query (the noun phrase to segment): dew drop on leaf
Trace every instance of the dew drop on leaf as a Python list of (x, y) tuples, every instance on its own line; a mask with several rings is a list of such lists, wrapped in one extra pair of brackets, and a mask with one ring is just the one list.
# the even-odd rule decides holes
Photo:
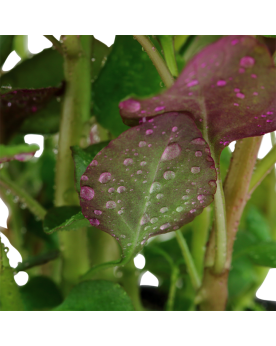
[(142, 174), (142, 170), (138, 170), (137, 173), (138, 174)]
[(187, 200), (189, 197), (186, 195), (185, 194), (182, 198), (183, 200)]
[(192, 173), (196, 174), (200, 172), (200, 167), (192, 167), (191, 170)]
[(151, 193), (155, 192), (160, 191), (161, 187), (162, 187), (160, 183), (159, 182), (155, 182), (151, 185), (150, 189), (150, 193)]
[(177, 207), (176, 210), (178, 212), (184, 211), (183, 210), (184, 208), (180, 206), (181, 207)]
[(87, 181), (88, 179), (89, 178), (85, 175), (82, 175), (81, 178), (82, 181)]
[(101, 223), (100, 222), (98, 219), (94, 218), (90, 219), (89, 220), (90, 224), (93, 226), (97, 226)]
[(176, 132), (178, 129), (175, 125), (172, 129), (172, 132)]
[(140, 164), (140, 166), (144, 166), (148, 163), (146, 161), (142, 161)]
[(192, 209), (191, 211), (190, 209), (190, 213), (192, 213), (196, 212), (196, 209)]
[(113, 188), (109, 188), (108, 191), (110, 193), (112, 193), (116, 190)]
[(160, 199), (164, 197), (164, 195), (162, 194), (157, 194), (156, 198), (159, 200)]
[(107, 172), (105, 172), (101, 174), (99, 178), (99, 182), (104, 184), (108, 182), (109, 180), (110, 182), (111, 177), (111, 173)]
[(146, 135), (149, 135), (153, 133), (153, 130), (152, 129), (148, 129), (147, 131), (146, 129)]
[(90, 164), (90, 166), (97, 166), (98, 164), (97, 160), (93, 160)]
[(120, 193), (121, 193), (127, 190), (126, 189), (124, 186), (121, 186), (117, 188), (117, 192)]
[(201, 157), (202, 156), (202, 152), (200, 151), (196, 151), (195, 154), (196, 157)]
[(133, 159), (129, 158), (128, 158), (124, 160), (124, 165), (126, 166), (134, 164), (133, 163)]
[(181, 152), (181, 147), (176, 143), (170, 143), (165, 149), (162, 155), (161, 160), (162, 161), (168, 161), (173, 159), (177, 157)]
[(90, 200), (93, 199), (94, 195), (94, 190), (91, 188), (87, 186), (82, 186), (81, 189), (80, 193), (80, 197), (86, 200)]
[(175, 177), (175, 173), (172, 171), (165, 171), (163, 175), (164, 179), (169, 180), (174, 179)]
[(94, 210), (94, 213), (97, 215), (101, 215), (102, 213), (102, 211), (98, 210)]
[(240, 61), (240, 66), (245, 67), (243, 68), (248, 68), (252, 67), (255, 63), (255, 62), (254, 58), (247, 56), (243, 57)]
[(167, 224), (164, 224), (161, 226), (160, 227), (161, 230), (164, 230), (170, 227), (171, 226), (170, 223), (165, 223)]
[(164, 207), (159, 210), (161, 211), (159, 212), (164, 213), (168, 211), (168, 208), (166, 207)]
[(205, 145), (206, 143), (203, 138), (195, 138), (197, 139), (193, 139), (191, 142), (191, 144)]
[(114, 209), (116, 207), (116, 203), (113, 201), (108, 201), (106, 204), (106, 208), (109, 209)]
[(149, 221), (153, 224), (157, 222), (158, 220), (158, 218), (156, 217), (153, 218)]
[(144, 141), (140, 141), (139, 143), (139, 147), (143, 147), (146, 146), (147, 143)]

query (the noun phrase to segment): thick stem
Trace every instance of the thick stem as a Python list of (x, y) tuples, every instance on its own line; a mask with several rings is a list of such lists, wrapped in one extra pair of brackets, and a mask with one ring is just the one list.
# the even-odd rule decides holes
[(201, 284), (200, 279), (198, 274), (192, 257), (185, 239), (182, 234), (180, 230), (178, 230), (174, 233), (176, 233), (176, 237), (185, 261), (187, 268), (188, 273), (190, 277), (194, 290), (196, 291), (200, 288)]
[[(90, 118), (90, 97), (91, 93), (90, 78), (90, 60), (91, 36), (83, 36), (81, 37), (68, 35), (63, 37), (64, 67), (66, 86), (65, 94), (63, 98), (61, 119), (59, 137), (59, 148), (57, 161), (55, 182), (56, 180), (55, 203), (56, 206), (79, 205), (79, 197), (75, 189), (74, 182), (74, 167), (70, 149), (71, 146), (80, 144), (83, 124)], [(84, 228), (76, 231), (66, 232), (59, 232), (59, 238), (62, 261), (62, 277), (65, 290), (70, 289), (71, 285), (77, 283), (80, 276), (84, 274), (89, 268), (89, 259), (87, 245), (87, 230)]]
[(63, 50), (61, 45), (59, 41), (52, 35), (44, 35), (44, 37), (46, 37), (53, 45), (58, 52), (62, 55), (63, 55)]
[[(224, 271), (219, 275), (214, 274), (211, 269), (207, 267), (205, 270), (203, 282), (199, 295), (199, 300), (201, 300), (201, 310), (224, 310), (227, 302), (227, 284), (228, 274), (230, 269), (232, 256), (233, 246), (240, 219), (245, 205), (249, 197), (248, 190), (252, 174), (256, 161), (259, 148), (261, 143), (262, 137), (254, 137), (237, 141), (235, 149), (224, 187), (226, 206), (227, 234), (227, 256)], [(213, 240), (212, 236), (208, 246), (212, 247)]]
[(142, 46), (147, 53), (149, 57), (152, 61), (158, 72), (162, 80), (167, 88), (171, 87), (173, 85), (174, 81), (173, 77), (170, 72), (166, 64), (156, 48), (147, 36), (143, 35), (134, 35), (134, 37)]
[(166, 63), (172, 75), (172, 76), (177, 77), (178, 75), (178, 68), (176, 63), (174, 47), (173, 36), (171, 35), (160, 35), (159, 38), (161, 42), (162, 47), (164, 52), (164, 56), (166, 61)]
[(179, 269), (177, 266), (173, 266), (171, 276), (170, 286), (168, 299), (167, 304), (167, 311), (173, 311), (175, 298), (176, 290), (176, 283), (179, 277)]

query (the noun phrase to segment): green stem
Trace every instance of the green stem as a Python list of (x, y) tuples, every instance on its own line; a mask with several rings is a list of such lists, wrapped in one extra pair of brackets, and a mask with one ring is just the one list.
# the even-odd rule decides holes
[(174, 47), (174, 43), (173, 36), (171, 35), (159, 35), (159, 39), (160, 39), (164, 54), (165, 59), (168, 67), (172, 75), (172, 76), (177, 77), (178, 75), (178, 68), (176, 63)]
[(63, 55), (63, 52), (61, 44), (53, 35), (44, 35), (44, 37), (46, 37), (53, 45), (60, 54)]
[(147, 53), (150, 59), (151, 59), (159, 74), (166, 87), (168, 88), (172, 86), (174, 82), (174, 79), (169, 70), (165, 62), (160, 54), (156, 48), (147, 36), (143, 35), (134, 35), (134, 37), (142, 46)]
[(173, 266), (172, 269), (170, 285), (169, 293), (168, 298), (166, 311), (173, 311), (175, 298), (176, 292), (176, 283), (179, 277), (179, 269), (177, 266)]
[(16, 196), (18, 196), (20, 201), (25, 204), (30, 211), (40, 219), (43, 220), (46, 214), (46, 210), (35, 200), (21, 188), (15, 183), (8, 178), (7, 174), (3, 174), (6, 172), (1, 172), (0, 177), (0, 186), (1, 186), (7, 190), (9, 190)]
[(208, 205), (203, 211), (200, 215), (196, 217), (192, 223), (192, 238), (191, 253), (194, 260), (195, 266), (200, 277), (202, 278), (204, 265), (204, 259), (209, 230), (211, 219), (211, 209)]
[(188, 273), (190, 277), (193, 287), (196, 291), (200, 288), (201, 284), (200, 279), (198, 274), (192, 257), (185, 239), (182, 234), (179, 230), (175, 231), (177, 240), (182, 252), (187, 268)]
[[(56, 169), (55, 186), (56, 184), (55, 199), (55, 206), (79, 205), (79, 197), (75, 189), (74, 176), (74, 167), (73, 160), (71, 155), (70, 146), (79, 145), (81, 140), (83, 125), (90, 117), (90, 97), (91, 93), (90, 72), (90, 60), (91, 36), (71, 36), (70, 35), (62, 37), (64, 56), (64, 68), (66, 84), (66, 90), (63, 98), (61, 119), (59, 135), (59, 146)], [(84, 274), (89, 268), (89, 259), (87, 245), (87, 229), (83, 228), (75, 232), (59, 232), (59, 238), (62, 261), (62, 277), (64, 289), (67, 290), (73, 285), (78, 282), (80, 276)]]
[(255, 189), (262, 181), (271, 170), (273, 167), (276, 161), (276, 146), (274, 145), (273, 147), (267, 155), (257, 163), (256, 168), (252, 176), (250, 183), (249, 190), (249, 194), (253, 194), (252, 193)]
[(1, 237), (0, 239), (0, 310), (5, 311), (24, 311), (23, 304), (20, 294), (19, 289), (14, 280), (13, 272), (13, 268), (10, 267), (8, 258), (4, 250), (4, 246), (1, 242)]

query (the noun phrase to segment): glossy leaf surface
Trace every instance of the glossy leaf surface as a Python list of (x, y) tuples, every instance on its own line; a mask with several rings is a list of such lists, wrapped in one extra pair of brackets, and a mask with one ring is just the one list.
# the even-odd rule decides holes
[(210, 151), (207, 143), (203, 140), (200, 132), (196, 127), (192, 119), (182, 113), (167, 113), (155, 119), (133, 128), (125, 132), (116, 139), (110, 142), (108, 146), (99, 152), (87, 168), (81, 179), (81, 192), (80, 192), (82, 212), (92, 225), (114, 236), (119, 242), (127, 258), (139, 252), (148, 238), (158, 234), (170, 232), (191, 221), (208, 205), (212, 202), (216, 187), (216, 173), (213, 160), (209, 155)]
[(130, 299), (124, 290), (117, 284), (107, 281), (101, 281), (95, 280), (93, 281), (86, 281), (82, 282), (73, 288), (69, 294), (61, 305), (54, 310), (58, 311), (130, 311), (134, 310)]
[(35, 144), (30, 144), (32, 145), (26, 144), (22, 144), (20, 145), (10, 146), (0, 145), (0, 163), (11, 161), (11, 160), (26, 161), (33, 157), (34, 156), (36, 151), (39, 150), (39, 146)]
[(160, 95), (146, 100), (130, 99), (120, 103), (120, 111), (125, 123), (130, 125), (137, 124), (143, 117), (152, 117), (170, 111), (188, 111), (194, 119), (198, 128), (202, 131), (203, 137), (219, 151), (231, 142), (238, 139), (259, 135), (276, 130), (276, 70), (267, 48), (251, 36), (226, 36), (205, 48), (191, 60), (171, 88)]
[(89, 222), (83, 216), (80, 210), (80, 207), (74, 206), (70, 207), (69, 205), (65, 207), (55, 207), (49, 210), (45, 217), (43, 224), (43, 228), (46, 233), (50, 234), (56, 231), (68, 231), (77, 229), (83, 227), (90, 226)]
[(117, 136), (129, 128), (123, 124), (120, 118), (118, 105), (121, 100), (133, 94), (142, 97), (148, 96), (160, 92), (162, 89), (160, 85), (161, 79), (146, 52), (142, 51), (141, 45), (130, 35), (117, 35), (111, 51), (106, 62), (93, 86), (93, 94), (94, 106), (93, 110), (99, 123), (104, 127), (110, 130), (113, 135)]
[(14, 35), (0, 35), (0, 67), (3, 65), (6, 59), (11, 52), (12, 50)]

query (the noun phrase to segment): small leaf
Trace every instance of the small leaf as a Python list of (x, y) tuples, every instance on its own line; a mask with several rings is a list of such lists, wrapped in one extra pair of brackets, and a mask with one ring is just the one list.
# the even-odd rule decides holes
[(94, 144), (84, 149), (83, 149), (78, 146), (72, 146), (71, 149), (74, 162), (75, 173), (76, 189), (79, 193), (80, 191), (80, 182), (81, 178), (85, 171), (87, 167), (93, 159), (98, 152), (106, 146), (109, 142), (110, 141), (106, 141), (100, 143)]
[(93, 281), (86, 281), (82, 282), (73, 288), (70, 292), (63, 303), (58, 307), (53, 310), (57, 311), (132, 311), (134, 310), (130, 299), (127, 295), (125, 291), (121, 288), (119, 284), (114, 283), (106, 281), (95, 280)]
[(155, 235), (173, 231), (190, 222), (208, 205), (213, 201), (213, 196), (216, 190), (216, 173), (213, 160), (209, 155), (210, 151), (208, 145), (202, 138), (201, 134), (190, 117), (180, 113), (167, 113), (125, 132), (99, 152), (87, 168), (81, 180), (81, 192), (80, 192), (82, 212), (92, 225), (116, 237), (123, 249), (124, 255), (128, 258), (138, 253), (149, 238)]
[(130, 35), (120, 35), (115, 38), (112, 50), (108, 57), (107, 62), (93, 85), (94, 112), (99, 123), (114, 135), (117, 136), (128, 128), (121, 122), (118, 105), (121, 100), (133, 94), (143, 97), (152, 95), (162, 90), (160, 85), (161, 79), (146, 52), (142, 51), (141, 45)]
[(59, 289), (55, 283), (49, 278), (44, 276), (37, 276), (31, 278), (25, 286), (20, 287), (20, 291), (24, 306), (26, 311), (33, 311), (51, 309), (61, 304), (63, 299), (62, 300), (62, 295)]
[(8, 56), (12, 51), (14, 35), (0, 35), (0, 66), (1, 68)]
[(35, 144), (30, 144), (32, 145), (26, 144), (22, 144), (18, 145), (13, 145), (15, 146), (7, 145), (9, 146), (4, 145), (0, 145), (0, 163), (11, 161), (11, 160), (26, 161), (33, 157), (34, 156), (36, 151), (39, 150), (39, 146)]
[[(144, 118), (150, 118), (169, 111), (186, 111), (192, 116), (204, 137), (216, 152), (220, 153), (222, 149), (232, 141), (243, 138), (262, 135), (276, 130), (276, 70), (271, 57), (266, 47), (251, 36), (227, 36), (205, 48), (191, 60), (171, 88), (159, 95), (146, 100), (129, 99), (120, 103), (120, 112), (125, 123), (129, 125), (135, 125)], [(132, 107), (135, 104), (139, 104), (139, 108)]]
[(49, 210), (46, 215), (43, 222), (43, 226), (44, 232), (50, 234), (56, 231), (68, 231), (78, 229), (78, 228), (90, 226), (89, 222), (85, 219), (80, 210), (80, 207), (74, 206), (66, 206), (62, 207), (55, 207)]

